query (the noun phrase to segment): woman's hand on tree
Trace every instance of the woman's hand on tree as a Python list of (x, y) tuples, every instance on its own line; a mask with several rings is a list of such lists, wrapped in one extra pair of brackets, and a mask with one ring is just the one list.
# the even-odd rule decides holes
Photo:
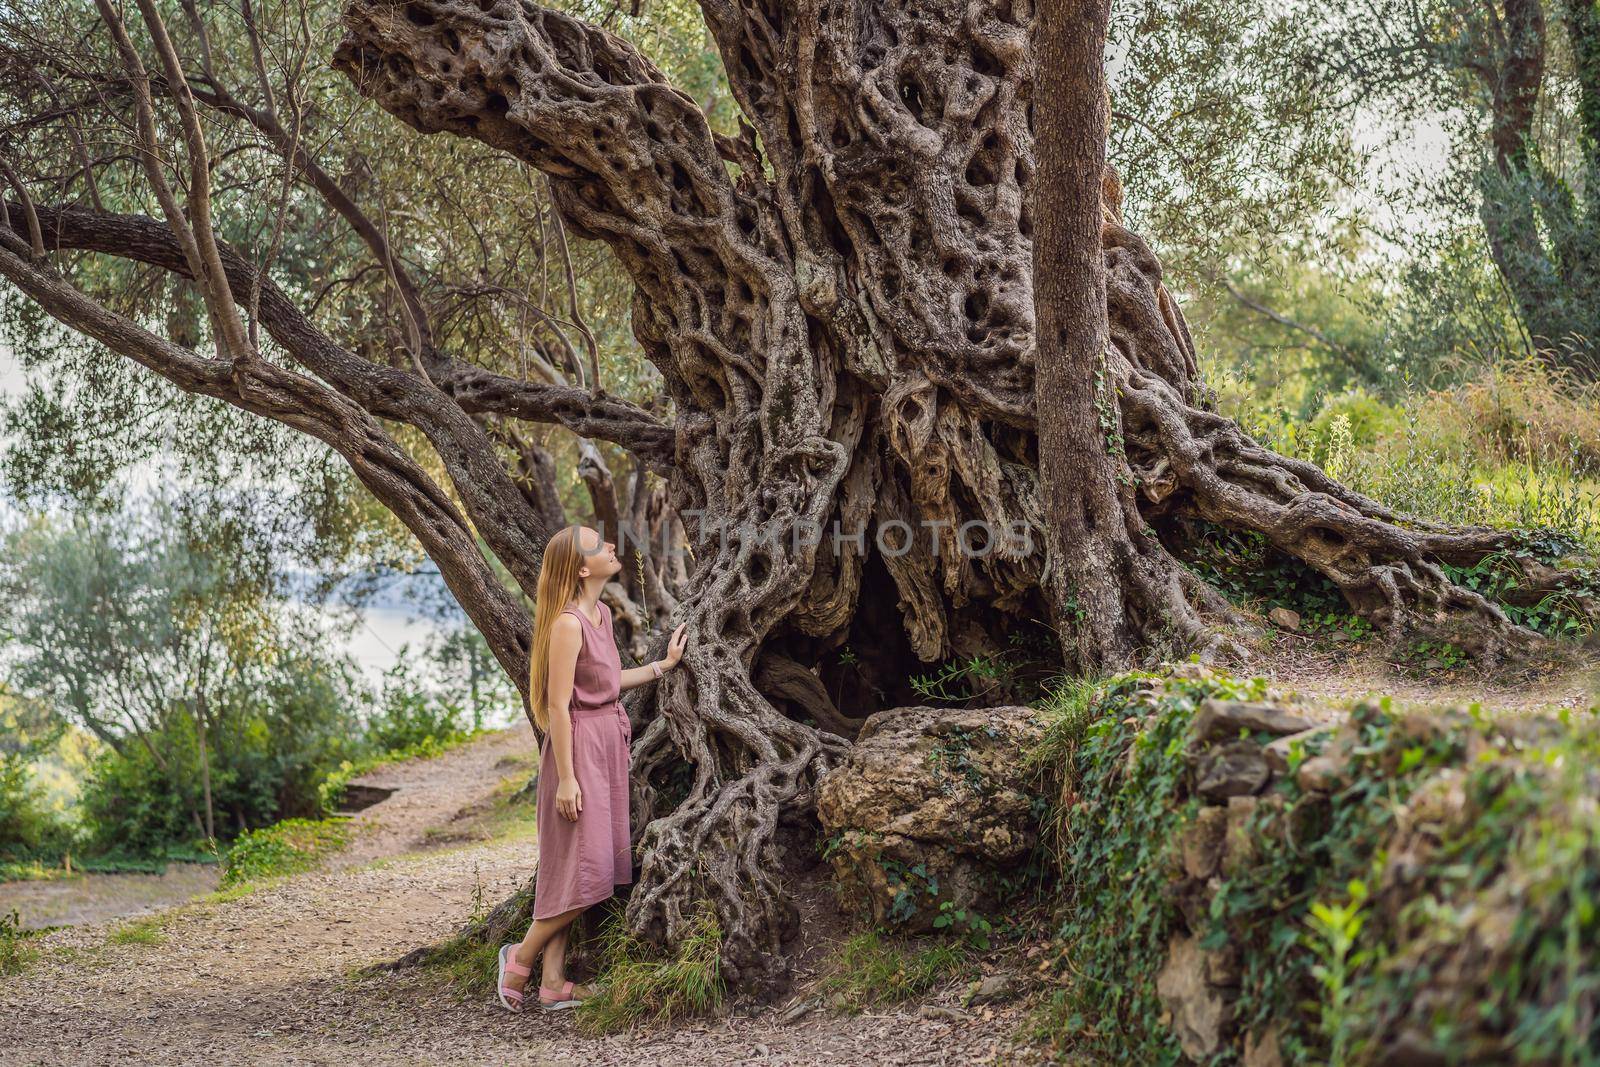
[(685, 631), (687, 623), (682, 623), (674, 630), (670, 638), (666, 656), (663, 661), (664, 669), (671, 669), (681, 660), (686, 644), (687, 639)]
[(562, 780), (558, 785), (555, 799), (558, 813), (570, 821), (576, 821), (578, 816), (582, 809), (582, 802), (581, 791), (576, 778)]

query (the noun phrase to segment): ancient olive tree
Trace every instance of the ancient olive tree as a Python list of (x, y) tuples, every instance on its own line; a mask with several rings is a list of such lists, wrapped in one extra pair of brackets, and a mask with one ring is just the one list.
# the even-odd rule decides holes
[[(663, 479), (692, 551), (677, 614), (690, 633), (684, 667), (641, 695), (634, 753), (641, 870), (626, 913), (637, 933), (670, 944), (705, 900), (719, 915), (728, 977), (753, 986), (778, 976), (795, 913), (784, 892), (780, 826), (807, 826), (816, 778), (839, 758), (866, 713), (904, 696), (916, 665), (989, 652), (1049, 612), (1034, 392), (1035, 123), (1029, 5), (1023, 0), (819, 0), (802, 4), (701, 0), (740, 119), (727, 134), (630, 42), (569, 14), (523, 0), (353, 0), (342, 9), (337, 47), (321, 49), (315, 10), (273, 9), (284, 48), (264, 47), (266, 16), (244, 4), (233, 62), (197, 5), (137, 0), (137, 15), (97, 0), (90, 57), (16, 34), (5, 67), (9, 199), (0, 233), (0, 272), (38, 309), (182, 389), (275, 421), (323, 441), (419, 540), (510, 676), (526, 686), (527, 611), (550, 518), (527, 487), (515, 429), (546, 422), (622, 448)], [(1103, 561), (1125, 616), (1112, 660), (1152, 651), (1228, 644), (1229, 607), (1170, 557), (1164, 537), (1191, 519), (1254, 531), (1335, 581), (1355, 607), (1392, 634), (1421, 627), (1487, 653), (1526, 639), (1491, 602), (1449, 583), (1441, 562), (1470, 563), (1506, 544), (1506, 534), (1409, 523), (1308, 465), (1273, 454), (1207, 406), (1189, 331), (1149, 246), (1122, 225), (1116, 179), (1106, 178), (1101, 231), (1109, 341), (1094, 375), (1098, 435), (1115, 486), (1084, 522), (1114, 528), (1126, 555)], [(671, 403), (654, 411), (583, 384), (580, 365), (562, 383), (479, 357), (492, 335), (452, 336), (439, 285), (421, 275), (438, 252), (426, 232), (397, 247), (384, 206), (358, 202), (364, 174), (325, 169), (340, 132), (326, 117), (360, 93), (413, 128), (506, 160), (543, 171), (560, 226), (608, 248), (632, 285), (631, 327)], [(327, 209), (380, 291), (354, 327), (331, 332), (316, 295), (274, 255), (310, 211)], [(206, 322), (190, 336), (159, 332), (149, 309), (120, 309), (97, 270), (108, 260), (162, 272), (200, 294)], [(244, 152), (277, 159), (257, 199), (284, 206), (262, 226), (236, 224), (226, 189), (211, 182)], [(515, 181), (461, 211), (495, 212), (535, 190)], [(295, 92), (329, 61), (349, 84)], [(210, 146), (236, 125), (249, 134), (225, 153)], [(130, 201), (159, 217), (111, 210)]]

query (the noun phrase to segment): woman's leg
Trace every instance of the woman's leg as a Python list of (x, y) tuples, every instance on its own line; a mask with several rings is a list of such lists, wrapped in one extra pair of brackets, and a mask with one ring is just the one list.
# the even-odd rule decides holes
[(565, 980), (565, 958), (571, 928), (570, 924), (552, 935), (546, 944), (542, 956), (541, 982), (544, 987), (557, 990)]
[[(531, 968), (534, 961), (556, 935), (562, 935), (563, 962), (564, 964), (565, 933), (570, 924), (583, 912), (584, 908), (576, 908), (549, 918), (535, 920), (522, 941), (514, 952), (513, 957), (519, 965)], [(523, 976), (508, 973), (505, 978), (506, 986), (520, 991), (524, 988), (526, 980)]]

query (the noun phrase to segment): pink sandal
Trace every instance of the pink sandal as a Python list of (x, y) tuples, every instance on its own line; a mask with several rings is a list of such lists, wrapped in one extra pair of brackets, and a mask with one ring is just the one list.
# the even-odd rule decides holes
[(540, 1003), (544, 1010), (560, 1010), (577, 1007), (582, 1001), (571, 996), (575, 985), (571, 980), (567, 980), (560, 989), (553, 989), (540, 985)]
[[(501, 1003), (509, 1010), (515, 1012), (521, 1012), (524, 999), (524, 992), (507, 986), (504, 980), (507, 974), (519, 975), (525, 978), (531, 974), (531, 969), (518, 964), (509, 954), (518, 947), (517, 943), (507, 943), (499, 951), (499, 968), (497, 976), (498, 995)], [(545, 990), (541, 988), (541, 1001)]]

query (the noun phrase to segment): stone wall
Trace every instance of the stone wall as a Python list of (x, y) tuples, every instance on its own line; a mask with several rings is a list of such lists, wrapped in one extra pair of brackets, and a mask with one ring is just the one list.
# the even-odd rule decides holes
[(1275, 699), (1263, 687), (1191, 667), (1167, 677), (1130, 676), (1113, 682), (1069, 770), (1062, 816), (1066, 847), (1063, 1000), (1075, 1019), (1095, 1019), (1084, 1046), (1130, 1062), (1157, 1058), (1263, 1067), (1287, 1063), (1600, 1063), (1600, 760), (1593, 718), (1497, 718), (1474, 711), (1398, 710), (1383, 702), (1362, 704), (1346, 714)]

